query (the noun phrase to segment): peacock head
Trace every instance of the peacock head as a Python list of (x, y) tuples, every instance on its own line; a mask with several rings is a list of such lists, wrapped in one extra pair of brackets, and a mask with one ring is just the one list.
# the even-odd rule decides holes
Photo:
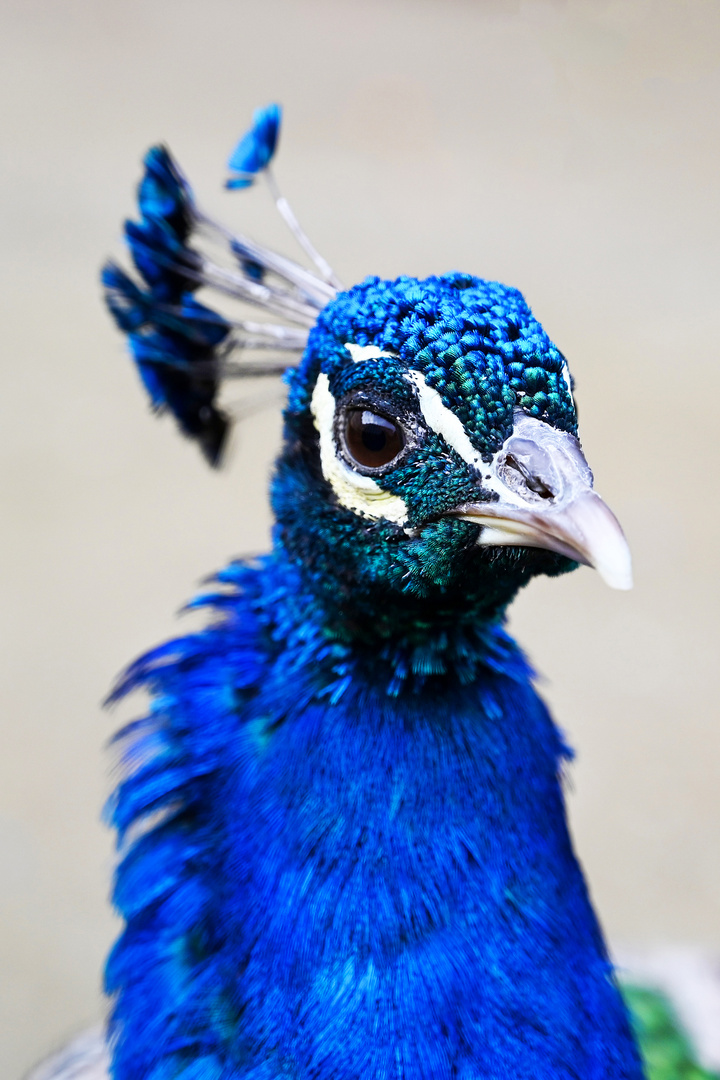
[(534, 573), (559, 574), (583, 563), (596, 567), (611, 587), (630, 587), (629, 550), (616, 519), (592, 488), (592, 475), (579, 445), (571, 379), (565, 358), (550, 340), (517, 290), (462, 274), (421, 280), (403, 277), (393, 282), (372, 278), (339, 295), (319, 315), (300, 366), (291, 373), (284, 448), (274, 486), (274, 503), (283, 542), (311, 575), (354, 604), (374, 594), (375, 602), (392, 602), (399, 594), (444, 605), (502, 607)]
[[(559, 574), (581, 562), (594, 566), (612, 587), (630, 586), (630, 555), (618, 522), (592, 489), (592, 475), (580, 448), (569, 367), (517, 290), (466, 275), (384, 281), (373, 277), (346, 291), (300, 228), (270, 169), (279, 134), (280, 109), (271, 105), (259, 112), (230, 159), (231, 187), (246, 188), (264, 175), (279, 210), (315, 267), (314, 271), (216, 223), (200, 209), (177, 164), (162, 146), (149, 151), (138, 193), (141, 221), (126, 224), (126, 236), (142, 286), (112, 263), (103, 272), (108, 302), (118, 325), (125, 331), (154, 409), (172, 412), (184, 433), (198, 442), (213, 465), (221, 459), (229, 418), (218, 405), (217, 392), (226, 377), (290, 372), (285, 438), (273, 485), (278, 543), (335, 613), (352, 620), (390, 610), (417, 623), (497, 614), (534, 573)], [(198, 302), (194, 293), (203, 288), (229, 294), (282, 322), (230, 319)], [(194, 244), (195, 240), (214, 244), (221, 261)]]

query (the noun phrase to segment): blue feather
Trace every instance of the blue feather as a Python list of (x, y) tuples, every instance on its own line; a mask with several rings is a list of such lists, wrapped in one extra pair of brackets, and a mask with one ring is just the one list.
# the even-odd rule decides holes
[(281, 107), (275, 103), (254, 111), (252, 128), (242, 136), (228, 160), (228, 168), (241, 175), (226, 180), (226, 187), (230, 189), (241, 189), (252, 185), (258, 173), (265, 169), (271, 161), (276, 149), (281, 121)]
[(192, 227), (193, 217), (193, 202), (191, 192), (166, 148), (161, 146), (150, 148), (144, 159), (144, 174), (138, 189), (138, 203), (143, 219), (148, 222), (167, 227), (181, 243), (186, 240)]
[(153, 292), (154, 298), (158, 301), (174, 302), (178, 296), (201, 285), (200, 261), (196, 253), (190, 249), (163, 223), (155, 221), (144, 221), (137, 223), (128, 221), (125, 225), (125, 235), (135, 266)]
[[(136, 262), (150, 285), (150, 291), (143, 291), (121, 270), (112, 263), (107, 264), (102, 274), (108, 306), (120, 329), (127, 333), (131, 352), (154, 409), (168, 409), (174, 414), (183, 433), (198, 440), (210, 462), (216, 465), (221, 455), (228, 428), (228, 419), (215, 403), (220, 381), (216, 350), (227, 337), (231, 327), (220, 315), (200, 303), (189, 293), (179, 291), (179, 282), (166, 272), (162, 264), (150, 259), (142, 261), (135, 247)], [(140, 230), (128, 225), (134, 239)]]
[(135, 844), (123, 860), (120, 866), (113, 902), (125, 918), (131, 918), (147, 907), (163, 899), (169, 893), (176, 890), (183, 877), (187, 874), (198, 851), (196, 839), (191, 831), (184, 832), (176, 816), (168, 824), (154, 829)]
[[(193, 291), (208, 285), (225, 292), (236, 290), (245, 301), (288, 312), (290, 318), (301, 323), (312, 315), (314, 299), (309, 301), (307, 288), (289, 290), (265, 283), (268, 266), (278, 275), (287, 274), (305, 283), (312, 276), (286, 259), (279, 258), (244, 239), (228, 238), (197, 210), (190, 188), (165, 147), (153, 147), (144, 158), (144, 173), (137, 190), (141, 221), (126, 221), (124, 231), (131, 258), (146, 288), (142, 288), (111, 261), (101, 271), (106, 302), (119, 329), (128, 335), (130, 350), (154, 410), (172, 412), (183, 434), (197, 441), (211, 465), (220, 462), (230, 426), (229, 416), (216, 405), (222, 378), (232, 369), (234, 375), (281, 374), (292, 355), (303, 347), (305, 335), (295, 328), (273, 325), (234, 323), (243, 333), (231, 333), (231, 326), (221, 314), (192, 298)], [(239, 275), (215, 264), (188, 244), (200, 221), (208, 228), (213, 227), (238, 263)], [(276, 142), (280, 111), (265, 110), (252, 131), (256, 145), (253, 161), (268, 161)], [(253, 347), (265, 352), (272, 344), (284, 354), (281, 360), (260, 360), (240, 366), (227, 363), (231, 351)]]

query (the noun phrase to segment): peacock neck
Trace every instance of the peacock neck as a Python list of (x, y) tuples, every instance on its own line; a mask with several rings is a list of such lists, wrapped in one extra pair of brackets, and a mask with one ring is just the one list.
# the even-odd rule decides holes
[(223, 788), (223, 810), (229, 838), (222, 875), (230, 883), (220, 914), (232, 969), (243, 972), (230, 994), (244, 1020), (231, 1052), (244, 1061), (282, 1013), (303, 1028), (300, 1076), (311, 1075), (323, 1054), (323, 1075), (449, 1077), (464, 1058), (476, 1076), (639, 1078), (640, 1074), (622, 1003), (611, 981), (606, 951), (569, 838), (559, 776), (568, 751), (532, 686), (524, 659), (496, 623), (478, 625), (465, 681), (451, 665), (440, 672), (410, 671), (393, 683), (383, 681), (399, 652), (373, 662), (364, 646), (329, 634), (291, 564), (276, 555), (261, 569), (256, 608), (274, 649), (261, 686), (243, 709), (246, 719), (233, 756), (242, 763)]
[(469, 583), (446, 594), (417, 595), (376, 588), (338, 581), (328, 589), (328, 574), (317, 574), (313, 563), (306, 565), (278, 534), (264, 574), (267, 585), (263, 593), (272, 599), (262, 605), (261, 618), (269, 628), (270, 636), (292, 654), (297, 644), (303, 643), (302, 656), (307, 656), (307, 646), (316, 650), (318, 667), (331, 682), (333, 671), (344, 686), (356, 675), (393, 697), (407, 693), (444, 693), (456, 685), (471, 685), (486, 671), (505, 672), (512, 680), (529, 681), (533, 675), (525, 657), (504, 629), (505, 612), (509, 599), (507, 586), (492, 590), (474, 590)]
[(559, 776), (567, 750), (533, 687), (523, 658), (497, 624), (481, 624), (466, 646), (473, 659), (437, 672), (411, 670), (391, 681), (398, 652), (374, 662), (369, 649), (330, 632), (296, 568), (279, 549), (256, 564), (236, 564), (220, 575), (228, 590), (204, 599), (219, 616), (207, 630), (161, 647), (131, 668), (123, 688), (146, 684), (157, 698), (149, 719), (128, 729), (130, 773), (118, 788), (110, 810), (121, 833), (161, 811), (160, 823), (142, 834), (119, 867), (114, 898), (128, 925), (107, 966), (107, 987), (116, 997), (113, 1015), (116, 1080), (151, 1075), (160, 1047), (177, 1075), (194, 1055), (212, 1080), (258, 1076), (401, 1077), (405, 1080), (532, 1076), (539, 1080), (639, 1080), (641, 1072), (581, 873), (568, 835)]

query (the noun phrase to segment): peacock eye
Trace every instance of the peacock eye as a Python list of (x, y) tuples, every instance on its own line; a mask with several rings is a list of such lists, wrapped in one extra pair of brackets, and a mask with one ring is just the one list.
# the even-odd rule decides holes
[(403, 429), (398, 423), (367, 408), (355, 407), (346, 409), (343, 427), (343, 439), (345, 451), (352, 463), (364, 469), (377, 469), (391, 464), (403, 451), (405, 444)]

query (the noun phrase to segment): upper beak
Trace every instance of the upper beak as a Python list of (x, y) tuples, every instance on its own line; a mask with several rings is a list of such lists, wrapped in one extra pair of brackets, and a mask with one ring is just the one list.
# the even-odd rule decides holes
[(482, 485), (498, 494), (498, 501), (463, 504), (456, 509), (458, 516), (482, 526), (478, 543), (484, 545), (507, 545), (545, 548), (595, 568), (610, 587), (628, 590), (632, 585), (631, 556), (623, 531), (613, 513), (594, 491), (592, 475), (577, 438), (517, 411), (513, 432), (489, 466), (482, 466)]

